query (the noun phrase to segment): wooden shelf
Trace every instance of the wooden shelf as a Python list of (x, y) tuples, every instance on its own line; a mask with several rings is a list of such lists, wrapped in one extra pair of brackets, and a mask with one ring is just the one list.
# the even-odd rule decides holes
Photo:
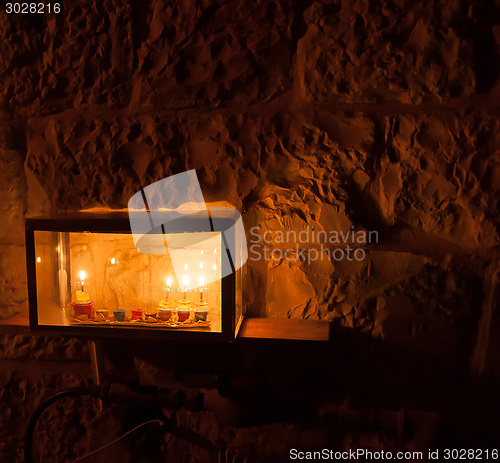
[(329, 335), (330, 327), (328, 322), (319, 320), (283, 319), (261, 318), (249, 318), (244, 320), (238, 336), (240, 338), (269, 339), (292, 340), (315, 341), (329, 341)]
[(28, 312), (23, 312), (12, 317), (5, 319), (0, 319), (0, 334), (29, 334), (29, 316)]
[[(325, 321), (311, 320), (289, 319), (254, 318), (244, 319), (239, 333), (238, 338), (251, 339), (267, 339), (290, 340), (317, 341), (329, 341), (329, 323)], [(38, 334), (29, 332), (29, 314), (24, 312), (7, 319), (0, 320), (0, 333), (5, 334), (13, 334), (36, 335)]]

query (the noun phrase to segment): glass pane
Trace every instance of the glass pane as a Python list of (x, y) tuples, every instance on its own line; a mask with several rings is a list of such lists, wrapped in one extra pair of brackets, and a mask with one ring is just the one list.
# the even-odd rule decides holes
[(66, 233), (42, 231), (35, 231), (38, 316), (40, 325), (70, 325), (90, 327), (119, 327), (218, 332), (222, 331), (221, 312), (221, 249), (222, 241), (220, 232), (157, 234), (151, 234), (141, 241), (140, 253), (136, 248), (131, 234), (107, 233)]

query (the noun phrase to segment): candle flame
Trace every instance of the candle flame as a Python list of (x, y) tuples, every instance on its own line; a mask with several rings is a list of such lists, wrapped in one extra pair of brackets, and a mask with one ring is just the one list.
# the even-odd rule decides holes
[(84, 282), (86, 277), (86, 273), (84, 271), (80, 271), (79, 275), (81, 282)]
[(184, 266), (184, 270), (187, 271), (188, 269), (188, 267), (187, 262)]
[(116, 263), (116, 261), (114, 257), (112, 258), (111, 259), (111, 265), (115, 265)]
[(214, 254), (217, 254), (217, 249), (214, 249)]
[(37, 257), (36, 261), (38, 262), (36, 263), (40, 263), (41, 261), (41, 257)]
[(172, 281), (171, 277), (168, 277), (166, 281), (167, 287), (170, 288), (171, 288), (172, 284)]
[(217, 270), (217, 265), (215, 264), (214, 263), (213, 268), (214, 271)]
[(189, 280), (187, 275), (185, 275), (183, 279), (183, 282), (184, 288), (187, 288)]
[(203, 289), (204, 285), (204, 279), (202, 276), (200, 279), (200, 289)]
[(199, 265), (200, 269), (203, 269), (203, 262), (200, 262), (200, 267)]

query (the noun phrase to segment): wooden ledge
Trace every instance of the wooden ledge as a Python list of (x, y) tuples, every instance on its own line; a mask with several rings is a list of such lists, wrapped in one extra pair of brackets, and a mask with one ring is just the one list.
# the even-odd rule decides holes
[(314, 341), (329, 341), (330, 324), (326, 321), (318, 320), (286, 319), (257, 318), (244, 319), (238, 335), (239, 338), (272, 339)]
[[(319, 320), (283, 319), (261, 318), (250, 318), (244, 319), (237, 338), (264, 339), (294, 340), (313, 341), (328, 341), (330, 328), (328, 322)], [(0, 334), (44, 335), (41, 333), (33, 333), (29, 332), (29, 314), (25, 312), (16, 315), (10, 318), (0, 320)], [(61, 336), (64, 330), (61, 330)]]
[(12, 317), (5, 319), (0, 319), (0, 334), (29, 334), (29, 316), (28, 312), (23, 312)]

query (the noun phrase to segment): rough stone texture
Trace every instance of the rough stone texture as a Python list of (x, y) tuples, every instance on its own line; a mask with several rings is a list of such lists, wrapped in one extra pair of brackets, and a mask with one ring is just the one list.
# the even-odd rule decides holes
[(22, 258), (25, 253), (25, 249), (23, 245), (16, 245), (12, 244), (8, 245), (4, 244), (0, 246), (0, 289), (2, 296), (2, 300), (0, 307), (2, 311), (3, 317), (8, 317), (27, 309), (27, 300), (26, 269), (25, 260)]
[[(304, 12), (304, 34), (298, 42), (296, 58), (296, 69), (301, 96), (311, 100), (322, 101), (334, 98), (346, 101), (369, 101), (392, 100), (404, 103), (417, 103), (452, 97), (467, 96), (473, 94), (476, 84), (476, 71), (471, 58), (474, 52), (474, 44), (467, 35), (473, 20), (470, 16), (476, 5), (471, 5), (471, 10), (465, 12), (461, 3), (457, 1), (448, 2), (445, 9), (440, 8), (440, 4), (431, 0), (416, 4), (410, 1), (382, 2), (370, 2), (361, 0), (352, 2), (311, 2), (311, 6)], [(433, 10), (432, 16), (426, 13)]]
[[(319, 243), (273, 242), (272, 249), (294, 248), (289, 259), (249, 260), (249, 315), (330, 320), (348, 329), (469, 370), (476, 375), (498, 375), (498, 290), (500, 179), (500, 64), (499, 3), (491, 1), (319, 1), (246, 3), (225, 1), (131, 2), (108, 0), (101, 2), (68, 2), (62, 15), (0, 15), (1, 124), (0, 179), (0, 317), (27, 310), (24, 258), (23, 217), (47, 212), (100, 206), (123, 208), (139, 187), (190, 168), (196, 168), (206, 200), (225, 200), (242, 210), (250, 244), (261, 253), (264, 234), (281, 230), (378, 231), (378, 241), (366, 245), (365, 261), (320, 259), (304, 263), (300, 252), (320, 249)], [(1, 381), (10, 395), (2, 398), (13, 406), (2, 411), (4, 423), (10, 423), (15, 409), (26, 419), (30, 411), (22, 405), (77, 380), (59, 375), (22, 379), (7, 371)], [(38, 351), (75, 360), (87, 358), (80, 348), (70, 344), (5, 338), (4, 355), (25, 361)], [(228, 437), (227, 441), (265, 443), (256, 429)], [(20, 437), (2, 439), (2, 448), (15, 462)]]
[[(0, 400), (2, 404), (0, 411), (0, 456), (3, 461), (23, 461), (23, 442), (26, 425), (31, 414), (42, 401), (60, 390), (87, 383), (90, 370), (86, 342), (81, 340), (5, 335), (0, 335), (0, 363), (2, 372), (0, 376)], [(78, 400), (68, 399), (49, 409), (42, 417), (38, 426), (35, 441), (42, 461), (57, 461), (70, 460), (88, 449), (88, 442), (85, 438), (85, 423), (91, 423), (97, 415), (96, 403), (87, 399)]]

